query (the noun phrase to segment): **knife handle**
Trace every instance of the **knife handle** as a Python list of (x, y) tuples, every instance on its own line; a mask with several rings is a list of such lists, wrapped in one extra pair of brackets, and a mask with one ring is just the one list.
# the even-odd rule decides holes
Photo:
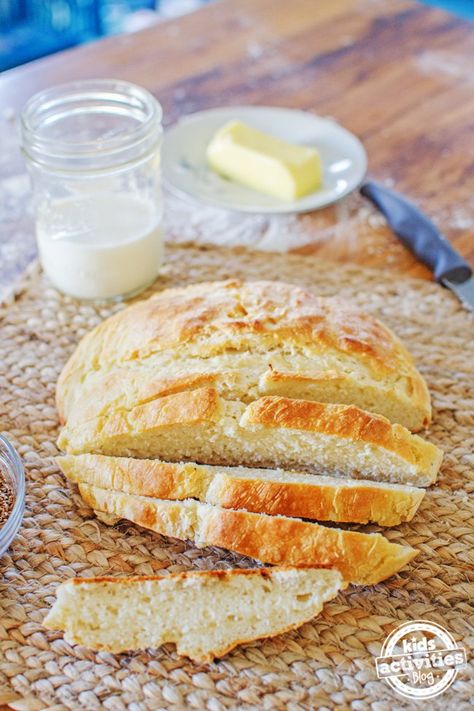
[(359, 191), (374, 204), (386, 218), (389, 225), (402, 242), (426, 265), (431, 269), (436, 280), (442, 283), (446, 280), (456, 283), (465, 282), (472, 274), (472, 270), (462, 257), (456, 252), (449, 242), (432, 222), (413, 204), (403, 196), (373, 181), (366, 181)]

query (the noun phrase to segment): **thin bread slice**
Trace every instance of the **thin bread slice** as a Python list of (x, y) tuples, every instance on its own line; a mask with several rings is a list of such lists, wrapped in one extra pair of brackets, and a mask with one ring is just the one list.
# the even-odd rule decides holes
[(435, 481), (442, 457), (441, 450), (398, 424), (392, 425), (386, 418), (361, 410), (354, 406), (320, 403), (274, 396), (265, 396), (247, 405), (240, 402), (224, 400), (213, 387), (200, 387), (195, 390), (171, 394), (126, 411), (121, 410), (80, 424), (63, 428), (57, 445), (69, 454), (98, 453), (113, 456), (133, 456), (141, 458), (157, 458), (175, 462), (186, 460), (216, 464), (292, 468), (318, 474), (338, 475), (425, 486)]
[(390, 576), (399, 570), (418, 553), (413, 548), (392, 543), (379, 534), (368, 534), (328, 527), (298, 519), (226, 509), (190, 500), (176, 502), (112, 491), (84, 484), (79, 484), (79, 491), (85, 502), (95, 510), (118, 518), (124, 518), (132, 522), (166, 536), (192, 541), (199, 547), (216, 546), (228, 549), (265, 563), (277, 565), (335, 567), (347, 581), (360, 584), (374, 584)]
[(425, 494), (425, 490), (407, 486), (311, 475), (279, 470), (251, 469), (240, 467), (230, 468), (189, 463), (168, 463), (160, 461), (86, 454), (60, 456), (56, 460), (65, 475), (70, 481), (137, 495), (176, 500), (194, 498), (202, 502), (232, 509), (242, 509), (253, 512), (325, 521), (363, 523), (372, 522), (388, 526), (411, 520)]
[(215, 657), (221, 657), (240, 643), (277, 635), (300, 626), (320, 613), (324, 603), (334, 598), (345, 585), (338, 571), (309, 568), (255, 568), (181, 573), (164, 576), (113, 578), (70, 579), (56, 588), (57, 599), (44, 621), (46, 628), (65, 631), (65, 639), (71, 643), (78, 643), (95, 650), (105, 650), (113, 653), (157, 647), (168, 642), (176, 643), (178, 654), (187, 656), (197, 662), (209, 662)]
[(221, 381), (221, 394), (231, 401), (271, 394), (327, 402), (353, 403), (364, 409), (382, 414), (414, 431), (427, 426), (431, 418), (430, 398), (426, 384), (416, 369), (411, 356), (391, 330), (368, 313), (361, 312), (350, 303), (335, 298), (322, 298), (296, 285), (269, 281), (247, 282), (228, 280), (166, 290), (121, 311), (105, 321), (84, 337), (62, 372), (57, 386), (57, 404), (62, 422), (74, 417), (79, 423), (95, 409), (94, 417), (111, 404), (120, 409), (127, 400), (134, 406), (154, 396), (162, 387), (160, 380), (180, 379), (205, 373), (218, 375)]

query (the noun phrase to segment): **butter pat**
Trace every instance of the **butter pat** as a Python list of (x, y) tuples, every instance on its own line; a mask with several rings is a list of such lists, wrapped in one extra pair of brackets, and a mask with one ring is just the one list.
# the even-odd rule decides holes
[(293, 201), (321, 187), (322, 175), (320, 156), (316, 149), (300, 145), (291, 144), (260, 131), (242, 122), (235, 120), (226, 124), (215, 133), (207, 148), (207, 160), (210, 167), (222, 176), (255, 190), (286, 201)]

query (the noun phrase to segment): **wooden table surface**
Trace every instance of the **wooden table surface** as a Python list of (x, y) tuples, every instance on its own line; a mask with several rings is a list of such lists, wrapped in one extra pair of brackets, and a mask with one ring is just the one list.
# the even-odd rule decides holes
[[(5, 73), (0, 78), (0, 108), (17, 110), (37, 90), (72, 79), (113, 76), (138, 83), (153, 91), (164, 107), (166, 125), (181, 116), (208, 107), (237, 104), (264, 104), (294, 107), (334, 117), (363, 140), (369, 155), (370, 174), (410, 196), (436, 221), (460, 252), (474, 264), (474, 26), (439, 10), (403, 0), (238, 0), (223, 0), (177, 20), (160, 24), (139, 33), (109, 39), (66, 52)], [(342, 203), (302, 218), (306, 230), (315, 234), (315, 243), (303, 249), (308, 253), (429, 277), (429, 272), (404, 249), (381, 221), (362, 220), (354, 201), (347, 206)], [(29, 252), (34, 250), (30, 224), (15, 236), (17, 247), (25, 230), (30, 232)], [(15, 172), (9, 161), (0, 164), (0, 174)]]
[[(334, 117), (362, 139), (368, 152), (371, 175), (407, 194), (432, 216), (461, 253), (474, 264), (474, 26), (443, 12), (402, 0), (222, 0), (197, 12), (134, 34), (113, 38), (79, 48), (6, 72), (0, 78), (0, 106), (5, 115), (19, 110), (32, 93), (55, 84), (79, 78), (112, 77), (138, 82), (156, 95), (164, 107), (166, 125), (174, 122), (178, 117), (204, 108), (237, 104), (266, 104), (299, 108)], [(361, 220), (356, 209), (339, 205), (302, 218), (306, 229), (314, 230), (317, 242), (303, 250), (310, 254), (386, 268), (429, 278), (429, 272), (406, 251), (380, 221)], [(24, 167), (9, 160), (0, 162), (0, 179), (16, 180)], [(25, 240), (32, 223), (25, 219), (25, 227), (12, 232), (17, 243)], [(22, 226), (23, 214), (14, 215)]]

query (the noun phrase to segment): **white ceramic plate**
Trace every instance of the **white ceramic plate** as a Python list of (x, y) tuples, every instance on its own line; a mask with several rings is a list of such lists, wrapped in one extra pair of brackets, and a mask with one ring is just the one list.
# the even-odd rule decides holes
[[(171, 186), (200, 200), (219, 207), (246, 212), (267, 213), (305, 212), (323, 207), (338, 200), (358, 187), (366, 174), (367, 158), (363, 145), (354, 135), (335, 122), (303, 111), (273, 107), (246, 106), (213, 109), (192, 114), (184, 118), (165, 132), (162, 159), (163, 177)], [(215, 131), (228, 121), (233, 119), (242, 120), (259, 129), (291, 142), (317, 147), (321, 155), (323, 167), (323, 184), (322, 188), (294, 202), (285, 202), (238, 185), (217, 175), (207, 167), (205, 154), (207, 145)]]

